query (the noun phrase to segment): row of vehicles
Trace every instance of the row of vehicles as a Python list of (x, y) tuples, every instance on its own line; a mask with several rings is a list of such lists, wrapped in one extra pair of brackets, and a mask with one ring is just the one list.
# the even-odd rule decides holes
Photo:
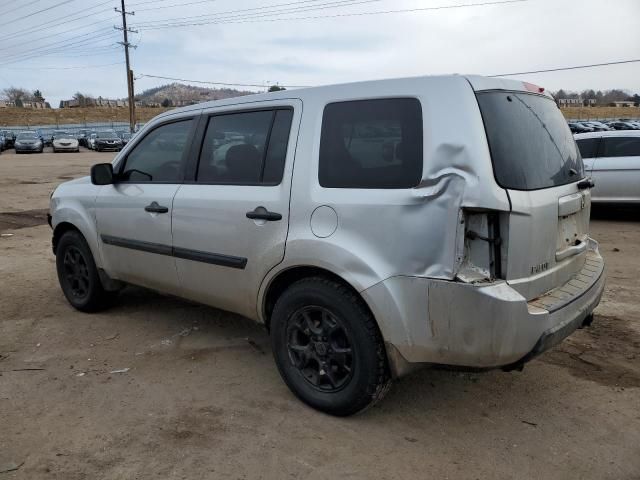
[(578, 121), (568, 122), (571, 132), (575, 134), (597, 132), (602, 131), (625, 130), (640, 130), (640, 121), (637, 121), (629, 119), (621, 119), (603, 122), (597, 121)]
[(16, 153), (29, 152), (42, 153), (45, 147), (52, 147), (54, 153), (61, 152), (79, 152), (80, 145), (96, 151), (120, 151), (128, 142), (131, 138), (131, 134), (127, 132), (108, 130), (95, 131), (91, 130), (81, 130), (76, 133), (60, 130), (31, 130), (19, 131), (1, 130), (0, 135), (0, 152), (4, 150), (14, 148)]

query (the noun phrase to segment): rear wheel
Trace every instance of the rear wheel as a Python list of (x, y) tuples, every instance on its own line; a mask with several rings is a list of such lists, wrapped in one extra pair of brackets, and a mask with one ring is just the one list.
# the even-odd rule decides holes
[(78, 310), (86, 312), (94, 312), (107, 307), (114, 293), (105, 291), (99, 277), (97, 268), (86, 240), (79, 232), (72, 230), (63, 234), (58, 243), (56, 251), (56, 265), (59, 282), (65, 296), (71, 305)]
[(280, 374), (295, 395), (310, 406), (333, 415), (344, 416), (355, 414), (374, 404), (384, 396), (391, 383), (383, 341), (374, 319), (358, 296), (340, 283), (321, 277), (315, 277), (298, 281), (286, 290), (277, 301), (271, 318), (271, 335), (273, 351)]

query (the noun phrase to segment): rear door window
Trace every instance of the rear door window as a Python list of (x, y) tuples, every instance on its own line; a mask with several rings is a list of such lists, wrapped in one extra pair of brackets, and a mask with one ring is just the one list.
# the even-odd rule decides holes
[(293, 109), (279, 109), (232, 113), (212, 116), (209, 120), (201, 151), (196, 182), (214, 184), (257, 185), (278, 185), (282, 179), (293, 113)]
[(552, 99), (543, 96), (519, 92), (490, 91), (476, 93), (485, 126), (488, 142), (490, 147), (496, 181), (504, 188), (518, 190), (533, 190), (547, 188), (575, 182), (584, 177), (584, 166), (573, 136), (563, 116)]
[(603, 157), (629, 157), (633, 156), (635, 157), (640, 156), (640, 137), (610, 137), (606, 138), (603, 138), (602, 152), (599, 156)]
[(594, 158), (597, 156), (598, 146), (600, 142), (600, 138), (589, 138), (577, 140), (577, 144), (583, 159)]
[(423, 159), (422, 112), (420, 102), (412, 98), (397, 98), (340, 102), (326, 105), (323, 116), (319, 158), (319, 182), (321, 186), (329, 188), (397, 189), (415, 187), (421, 179)]

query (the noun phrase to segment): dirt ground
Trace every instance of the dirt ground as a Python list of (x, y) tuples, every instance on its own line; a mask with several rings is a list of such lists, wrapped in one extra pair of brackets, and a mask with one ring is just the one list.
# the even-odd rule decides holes
[(76, 312), (67, 304), (58, 286), (50, 244), (51, 231), (44, 221), (50, 190), (66, 179), (86, 175), (91, 164), (110, 160), (112, 153), (18, 155), (11, 151), (0, 154), (0, 300), (0, 479), (278, 479), (297, 478), (410, 479), (640, 479), (640, 281), (640, 214), (637, 210), (597, 209), (591, 227), (609, 266), (607, 288), (592, 328), (580, 330), (556, 348), (528, 364), (523, 372), (474, 374), (424, 369), (396, 383), (382, 403), (355, 418), (334, 418), (314, 411), (295, 399), (278, 376), (264, 329), (238, 316), (135, 288), (126, 288), (115, 307), (93, 316)]

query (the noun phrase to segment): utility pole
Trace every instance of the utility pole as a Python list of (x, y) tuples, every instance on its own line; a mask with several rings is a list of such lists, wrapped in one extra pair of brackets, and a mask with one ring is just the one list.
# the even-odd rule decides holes
[(134, 82), (133, 72), (130, 67), (129, 47), (136, 48), (128, 42), (128, 32), (135, 33), (138, 32), (127, 28), (126, 17), (128, 15), (134, 15), (136, 12), (126, 12), (125, 0), (121, 0), (121, 11), (116, 8), (114, 10), (122, 14), (122, 27), (114, 27), (117, 29), (123, 31), (123, 42), (117, 42), (124, 46), (127, 80), (130, 132), (134, 133), (136, 121), (135, 118)]

